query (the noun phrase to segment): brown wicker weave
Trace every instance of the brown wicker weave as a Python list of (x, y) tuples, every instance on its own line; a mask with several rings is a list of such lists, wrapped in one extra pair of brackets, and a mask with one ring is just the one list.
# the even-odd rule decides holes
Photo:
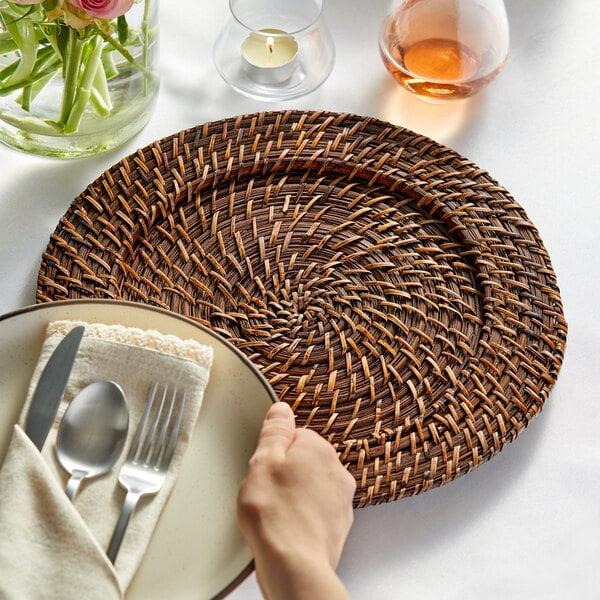
[(453, 151), (415, 133), (377, 120), (344, 114), (288, 111), (241, 116), (183, 131), (135, 152), (104, 173), (75, 200), (53, 235), (42, 262), (38, 287), (38, 301), (91, 297), (120, 298), (161, 306), (191, 317), (215, 329), (238, 346), (262, 369), (281, 399), (291, 404), (300, 422), (332, 441), (358, 483), (355, 506), (364, 506), (426, 491), (473, 469), (511, 442), (540, 410), (562, 364), (567, 331), (554, 272), (538, 232), (521, 207), (487, 173)]

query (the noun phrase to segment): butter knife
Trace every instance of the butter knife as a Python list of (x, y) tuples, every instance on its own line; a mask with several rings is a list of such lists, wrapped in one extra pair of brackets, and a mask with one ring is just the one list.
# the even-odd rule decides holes
[(82, 325), (70, 331), (59, 344), (53, 352), (43, 370), (36, 387), (27, 416), (24, 430), (40, 451), (52, 425), (67, 383), (85, 329)]

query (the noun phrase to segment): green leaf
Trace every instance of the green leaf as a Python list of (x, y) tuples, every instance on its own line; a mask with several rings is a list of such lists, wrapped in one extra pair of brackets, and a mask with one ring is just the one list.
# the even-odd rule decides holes
[(31, 77), (26, 80), (26, 82), (20, 82), (16, 84), (8, 85), (4, 84), (0, 86), (0, 96), (6, 96), (27, 86), (33, 84), (49, 75), (55, 75), (59, 69), (53, 67), (39, 73), (35, 77)]
[(117, 31), (118, 39), (121, 44), (126, 44), (128, 39), (129, 33), (129, 29), (127, 21), (124, 15), (118, 17), (117, 22)]
[(31, 102), (33, 102), (36, 98), (56, 75), (58, 71), (54, 70), (46, 73), (47, 74), (41, 74), (37, 80), (26, 88), (24, 90), (24, 97), (25, 95), (25, 90), (27, 90), (28, 98), (28, 103), (26, 107), (21, 99), (21, 104), (24, 109), (29, 111), (30, 109)]
[(19, 50), (21, 55), (19, 64), (6, 83), (10, 85), (26, 81), (34, 67), (36, 61), (38, 49), (38, 41), (35, 32), (34, 26), (29, 20), (19, 20), (19, 21), (6, 24), (7, 30), (11, 35)]

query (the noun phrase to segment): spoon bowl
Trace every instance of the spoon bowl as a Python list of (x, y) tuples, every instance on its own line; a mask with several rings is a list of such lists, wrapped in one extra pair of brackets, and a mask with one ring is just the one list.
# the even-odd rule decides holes
[(129, 423), (129, 412), (124, 392), (119, 385), (111, 381), (102, 380), (94, 382), (80, 391), (71, 402), (62, 419), (58, 432), (55, 451), (58, 461), (71, 476), (65, 490), (69, 498), (73, 500), (81, 482), (85, 479), (102, 475), (110, 470), (121, 454), (125, 444)]

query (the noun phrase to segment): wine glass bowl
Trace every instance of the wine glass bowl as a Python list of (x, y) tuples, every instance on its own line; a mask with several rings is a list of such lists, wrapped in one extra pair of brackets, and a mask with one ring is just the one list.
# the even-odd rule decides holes
[(382, 59), (387, 69), (401, 86), (425, 100), (436, 102), (466, 98), (477, 93), (494, 79), (502, 69), (508, 56), (510, 44), (508, 20), (503, 0), (404, 0), (394, 4), (384, 20), (380, 31), (379, 46)]

